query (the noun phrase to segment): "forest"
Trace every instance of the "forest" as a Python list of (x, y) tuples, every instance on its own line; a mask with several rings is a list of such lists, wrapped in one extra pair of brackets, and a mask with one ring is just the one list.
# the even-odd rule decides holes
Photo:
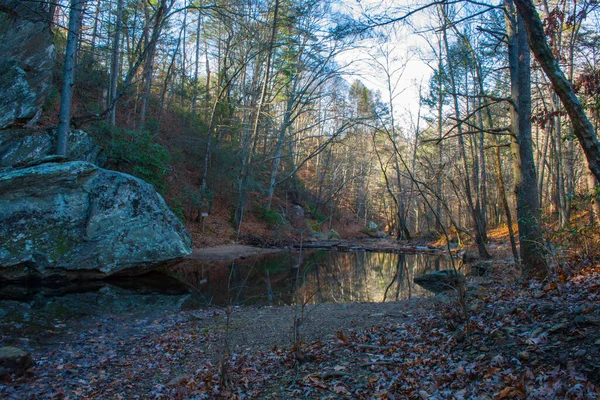
[[(10, 130), (54, 131), (57, 138), (47, 162), (80, 160), (69, 143), (82, 130), (101, 146), (98, 166), (134, 176), (152, 185), (177, 219), (192, 258), (172, 268), (171, 275), (199, 287), (206, 275), (185, 268), (211, 259), (203, 250), (225, 245), (300, 250), (292, 285), (299, 285), (303, 249), (399, 253), (400, 259), (370, 258), (365, 263), (376, 270), (387, 263), (394, 272), (384, 278), (369, 276), (369, 285), (378, 285), (378, 303), (362, 310), (363, 291), (352, 293), (356, 313), (345, 314), (334, 299), (349, 288), (321, 296), (323, 274), (304, 279), (304, 289), (320, 296), (283, 297), (290, 317), (263, 321), (263, 309), (229, 304), (180, 312), (150, 312), (126, 322), (115, 313), (56, 329), (57, 342), (68, 348), (60, 362), (47, 347), (39, 351), (34, 373), (5, 374), (0, 350), (0, 395), (10, 398), (306, 398), (536, 398), (597, 398), (599, 394), (600, 276), (600, 4), (597, 0), (397, 1), (313, 0), (94, 0), (21, 1), (0, 0), (0, 34), (12, 35), (9, 20), (30, 11), (51, 30), (56, 61), (49, 71), (51, 84), (37, 114), (0, 128), (0, 138)], [(403, 272), (406, 252), (444, 256), (453, 279), (439, 296), (421, 298), (411, 287), (418, 270)], [(49, 251), (51, 263), (78, 256), (70, 233)], [(278, 304), (270, 288), (285, 274), (267, 264), (257, 280), (265, 282), (269, 305)], [(212, 272), (211, 284), (231, 291), (234, 267)], [(0, 347), (18, 343), (22, 325), (0, 329)], [(0, 166), (0, 206), (18, 201), (2, 194), (28, 185), (3, 186)], [(406, 281), (409, 303), (388, 303), (395, 289), (398, 302)], [(162, 364), (145, 341), (169, 356)], [(273, 342), (266, 341), (261, 323), (272, 326)], [(463, 263), (482, 276), (463, 276)], [(6, 140), (0, 140), (0, 158), (8, 156)], [(344, 270), (345, 261), (327, 260), (328, 265)], [(310, 317), (323, 325), (321, 331), (307, 322)], [(281, 338), (284, 329), (291, 329), (291, 340)], [(314, 318), (304, 315), (314, 305)], [(60, 375), (47, 372), (58, 365)], [(21, 310), (12, 303), (1, 308)]]
[[(525, 263), (535, 269), (546, 251), (553, 251), (551, 236), (571, 226), (574, 219), (588, 218), (583, 225), (593, 226), (600, 211), (596, 196), (598, 165), (596, 130), (599, 124), (596, 2), (542, 2), (539, 40), (546, 42), (545, 54), (530, 57), (526, 32), (512, 3), (444, 2), (356, 11), (350, 5), (331, 2), (223, 3), (98, 1), (60, 5), (54, 10), (59, 58), (64, 52), (70, 11), (81, 7), (71, 124), (88, 129), (108, 144), (109, 165), (152, 182), (167, 199), (172, 209), (188, 222), (199, 220), (202, 213), (219, 213), (233, 229), (236, 238), (253, 232), (243, 222), (259, 219), (281, 230), (270, 241), (298, 233), (285, 230), (292, 203), (305, 207), (317, 232), (330, 230), (335, 221), (350, 220), (365, 227), (370, 220), (400, 240), (445, 231), (452, 241), (475, 240), (481, 257), (489, 256), (485, 247), (489, 230), (503, 225), (509, 228), (514, 258), (535, 257)], [(406, 93), (408, 83), (401, 78), (415, 56), (429, 71)], [(425, 48), (411, 48), (400, 40), (405, 31), (419, 36)], [(518, 253), (514, 223), (534, 248)], [(570, 88), (564, 96), (557, 88), (555, 74)], [(578, 115), (563, 99), (578, 98)], [(556, 69), (547, 74), (545, 63)], [(585, 129), (577, 121), (587, 119)], [(364, 75), (374, 89), (361, 80)]]

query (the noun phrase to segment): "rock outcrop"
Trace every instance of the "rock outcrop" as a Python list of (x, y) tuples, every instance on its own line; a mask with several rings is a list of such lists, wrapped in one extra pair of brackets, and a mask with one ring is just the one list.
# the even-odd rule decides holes
[(52, 86), (52, 75), (56, 57), (52, 34), (50, 30), (50, 15), (49, 3), (44, 2), (0, 0), (0, 77), (0, 130), (14, 125), (33, 124), (41, 114), (41, 107), (48, 96)]
[[(29, 129), (7, 129), (0, 132), (0, 170), (13, 166), (22, 166), (37, 160), (42, 159), (55, 154), (56, 142), (56, 130), (40, 131)], [(93, 138), (84, 131), (80, 130), (71, 130), (69, 137), (69, 157), (74, 160), (86, 161), (101, 166), (105, 163), (105, 158), (103, 155), (103, 149), (97, 144)]]
[(60, 163), (53, 162), (22, 168), (9, 168), (0, 173), (0, 279), (13, 280), (44, 278), (101, 278), (116, 274), (140, 274), (158, 266), (188, 256), (191, 252), (191, 240), (188, 232), (151, 185), (130, 175), (103, 169), (87, 162), (76, 161)]

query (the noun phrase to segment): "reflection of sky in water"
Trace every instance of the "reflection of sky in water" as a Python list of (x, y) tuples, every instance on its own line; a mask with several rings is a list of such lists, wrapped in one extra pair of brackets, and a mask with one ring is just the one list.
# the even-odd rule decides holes
[(427, 272), (452, 268), (450, 262), (442, 256), (436, 256), (420, 254), (398, 254), (363, 252), (306, 251), (301, 254), (297, 252), (291, 253), (279, 253), (253, 261), (246, 260), (226, 265), (206, 264), (203, 268), (178, 272), (187, 283), (196, 287), (207, 303), (218, 304), (292, 304), (296, 301), (307, 304), (326, 302), (342, 303), (351, 302), (373, 302), (403, 300), (412, 296), (429, 297), (431, 293), (413, 283), (414, 277)]

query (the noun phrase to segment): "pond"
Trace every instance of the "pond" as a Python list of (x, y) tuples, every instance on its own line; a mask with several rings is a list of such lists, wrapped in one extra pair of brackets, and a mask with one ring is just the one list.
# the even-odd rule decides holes
[(407, 299), (413, 296), (425, 297), (433, 294), (413, 283), (414, 277), (428, 272), (452, 268), (451, 262), (445, 256), (426, 254), (400, 254), (369, 252), (320, 251), (282, 252), (257, 258), (226, 263), (227, 264), (203, 263), (172, 268), (174, 275), (189, 286), (201, 304), (212, 305), (246, 305), (250, 304), (275, 305), (331, 303), (395, 301)]
[(101, 281), (48, 285), (17, 285), (0, 283), (0, 337), (15, 337), (65, 328), (64, 322), (88, 316), (118, 315), (128, 318), (138, 318), (188, 307), (185, 302), (191, 302), (193, 307), (236, 305), (279, 305), (391, 301), (407, 299), (414, 296), (425, 297), (434, 295), (413, 283), (414, 277), (432, 271), (452, 268), (450, 261), (444, 257), (427, 254), (397, 254), (370, 252), (312, 251), (298, 252), (279, 252), (232, 262), (201, 262), (190, 260), (178, 266), (137, 277), (116, 277)]
[[(151, 306), (153, 302), (174, 302), (191, 292), (195, 302), (201, 306), (248, 305), (276, 305), (394, 301), (407, 299), (414, 296), (423, 297), (433, 294), (413, 283), (414, 277), (428, 272), (453, 268), (450, 261), (445, 256), (426, 254), (397, 254), (378, 252), (352, 252), (311, 250), (307, 251), (278, 252), (231, 262), (187, 262), (178, 266), (136, 277), (115, 277), (101, 281), (83, 282), (71, 282), (67, 284), (43, 285), (0, 284), (0, 299), (46, 304), (46, 300), (70, 302), (72, 298), (84, 299), (80, 302), (97, 308), (99, 304), (105, 304), (113, 311), (125, 304), (139, 304), (139, 299)], [(77, 306), (80, 311), (85, 307)]]

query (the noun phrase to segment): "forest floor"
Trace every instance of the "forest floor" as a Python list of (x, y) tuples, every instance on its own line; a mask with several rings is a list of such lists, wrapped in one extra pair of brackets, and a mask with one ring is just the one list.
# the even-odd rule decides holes
[[(312, 399), (317, 398), (505, 399), (512, 398), (599, 398), (600, 388), (600, 266), (590, 265), (569, 276), (561, 276), (554, 281), (523, 283), (516, 279), (518, 273), (510, 263), (493, 262), (486, 276), (467, 279), (466, 316), (455, 295), (386, 303), (320, 304), (302, 309), (294, 307), (240, 307), (182, 311), (173, 305), (142, 307), (127, 313), (119, 312), (66, 320), (49, 330), (27, 338), (10, 338), (27, 342), (36, 364), (23, 377), (5, 376), (0, 383), (0, 397), (9, 399), (202, 398)], [(303, 321), (298, 330), (302, 340), (294, 342), (294, 321), (299, 318)]]

